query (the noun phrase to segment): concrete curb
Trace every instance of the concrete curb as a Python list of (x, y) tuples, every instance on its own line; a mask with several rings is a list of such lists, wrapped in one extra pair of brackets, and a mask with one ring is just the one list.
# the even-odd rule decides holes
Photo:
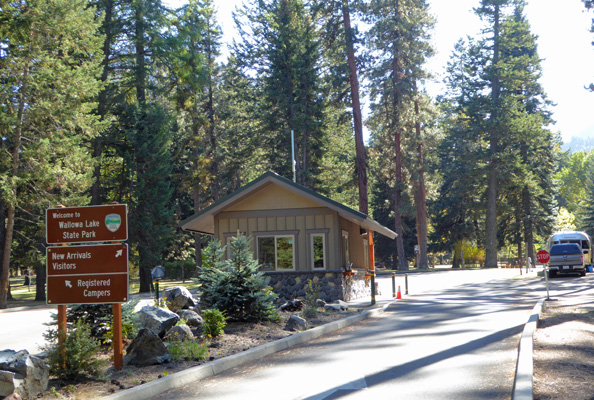
[(170, 390), (175, 389), (217, 374), (245, 363), (259, 359), (272, 354), (309, 341), (351, 325), (355, 324), (383, 311), (393, 302), (391, 302), (383, 306), (349, 317), (326, 324), (255, 348), (199, 366), (175, 373), (169, 376), (140, 385), (102, 398), (102, 400), (143, 400), (154, 397)]
[(530, 316), (525, 326), (520, 339), (514, 384), (512, 395), (513, 400), (533, 400), (533, 337), (545, 299), (540, 299), (534, 307)]

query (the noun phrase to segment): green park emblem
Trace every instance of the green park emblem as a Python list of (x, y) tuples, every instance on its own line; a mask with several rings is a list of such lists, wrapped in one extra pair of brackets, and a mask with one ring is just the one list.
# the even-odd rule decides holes
[(112, 232), (115, 232), (120, 228), (121, 224), (121, 216), (118, 214), (110, 214), (105, 217), (105, 223), (108, 230)]

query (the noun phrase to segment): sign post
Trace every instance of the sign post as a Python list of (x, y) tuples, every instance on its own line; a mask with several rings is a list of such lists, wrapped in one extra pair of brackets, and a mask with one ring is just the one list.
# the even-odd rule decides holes
[(544, 250), (539, 250), (536, 256), (536, 257), (538, 261), (542, 264), (543, 264), (543, 272), (545, 276), (546, 288), (547, 292), (547, 296), (546, 300), (548, 301), (551, 300), (549, 294), (549, 290), (548, 271), (547, 264), (549, 263), (550, 259), (550, 255), (548, 251)]
[[(46, 209), (46, 238), (48, 243), (60, 246), (48, 247), (46, 252), (47, 272), (46, 282), (47, 290), (47, 304), (58, 304), (59, 337), (66, 336), (66, 304), (96, 304), (109, 303), (113, 304), (113, 324), (114, 362), (116, 370), (123, 368), (121, 305), (129, 300), (128, 247), (123, 241), (128, 239), (127, 208), (126, 204), (111, 204), (102, 206), (77, 207)], [(98, 242), (107, 242), (110, 244), (98, 244)]]

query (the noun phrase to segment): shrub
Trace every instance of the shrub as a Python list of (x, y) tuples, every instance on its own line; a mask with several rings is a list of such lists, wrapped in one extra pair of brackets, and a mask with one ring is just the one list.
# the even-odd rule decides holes
[(312, 307), (306, 306), (302, 311), (301, 313), (302, 317), (308, 320), (312, 319), (318, 316), (319, 312), (316, 307)]
[[(84, 304), (80, 305), (75, 305), (68, 307), (66, 315), (67, 322), (73, 324), (79, 321), (88, 324), (92, 338), (103, 339), (106, 335), (110, 335), (110, 331), (113, 321), (113, 308), (111, 304)], [(132, 336), (135, 334), (135, 323), (132, 316), (138, 300), (134, 300), (122, 305), (122, 320), (123, 328), (128, 330)], [(52, 315), (53, 320), (49, 325), (57, 326), (57, 314)]]
[(205, 360), (208, 356), (208, 345), (192, 340), (186, 340), (184, 341), (175, 341), (169, 342), (168, 346), (168, 350), (171, 355), (173, 361), (192, 360)]
[(92, 337), (90, 326), (80, 320), (68, 328), (66, 340), (61, 345), (57, 343), (57, 334), (49, 347), (48, 362), (50, 366), (50, 372), (54, 375), (59, 378), (72, 380), (87, 377), (95, 378), (99, 376), (101, 367), (103, 363), (98, 357), (100, 346), (100, 341)]
[(258, 262), (254, 260), (250, 249), (252, 240), (241, 235), (231, 240), (230, 247), (231, 257), (227, 260), (221, 261), (225, 250), (218, 241), (211, 242), (204, 252), (203, 265), (199, 273), (197, 280), (201, 287), (200, 303), (203, 309), (216, 308), (224, 312), (228, 319), (235, 321), (251, 321), (258, 322), (279, 320), (274, 303), (276, 296), (268, 285), (269, 279), (262, 273), (258, 271)]
[(203, 311), (202, 315), (203, 319), (203, 333), (207, 336), (213, 338), (223, 334), (226, 324), (226, 318), (223, 312), (222, 312), (217, 309), (212, 309)]
[(305, 301), (304, 301), (306, 306), (315, 309), (317, 306), (317, 301), (320, 295), (319, 287), (310, 279), (306, 282), (305, 291)]

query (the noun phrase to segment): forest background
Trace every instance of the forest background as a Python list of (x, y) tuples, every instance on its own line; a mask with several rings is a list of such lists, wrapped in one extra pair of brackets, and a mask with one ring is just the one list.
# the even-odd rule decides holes
[[(432, 98), (425, 89), (427, 60), (434, 52), (430, 40), (435, 21), (425, 0), (247, 0), (235, 15), (238, 38), (221, 57), (222, 37), (212, 0), (193, 0), (174, 10), (155, 0), (0, 0), (0, 217), (5, 222), (0, 225), (0, 308), (6, 308), (11, 270), (34, 270), (37, 275), (37, 300), (45, 299), (45, 247), (44, 210), (49, 207), (105, 204), (113, 201), (129, 204), (131, 269), (139, 274), (141, 293), (151, 290), (150, 270), (161, 263), (170, 269), (193, 271), (201, 261), (201, 250), (208, 238), (179, 231), (179, 222), (269, 170), (291, 179), (291, 130), (296, 136), (296, 182), (362, 212), (400, 234), (395, 241), (377, 237), (376, 258), (388, 268), (405, 270), (415, 261), (414, 246), (419, 246), (418, 266), (426, 269), (430, 254), (451, 254), (455, 269), (466, 262), (494, 268), (504, 256), (524, 263), (554, 230), (574, 227), (594, 233), (594, 153), (563, 151), (560, 133), (552, 131), (551, 104), (539, 81), (542, 72), (536, 39), (524, 14), (524, 0), (476, 0), (475, 12), (484, 26), (479, 36), (461, 38), (448, 60), (442, 94)], [(363, 122), (360, 96), (368, 98), (369, 109)], [(363, 141), (363, 124), (370, 137)]]

